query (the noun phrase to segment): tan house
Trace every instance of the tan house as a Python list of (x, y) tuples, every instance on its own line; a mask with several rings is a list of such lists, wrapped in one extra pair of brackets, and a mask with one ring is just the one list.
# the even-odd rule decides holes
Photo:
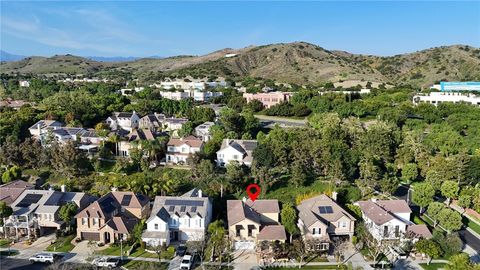
[(323, 194), (303, 201), (297, 207), (299, 214), (298, 226), (305, 241), (311, 248), (316, 250), (325, 251), (329, 249), (329, 245), (331, 241), (331, 236), (341, 237), (342, 236), (346, 236), (350, 238), (354, 233), (354, 226), (356, 219), (345, 210), (337, 204), (338, 203), (326, 195)]
[(126, 240), (134, 226), (138, 223), (138, 220), (147, 217), (149, 213), (149, 202), (148, 198), (140, 194), (136, 194), (132, 192), (123, 192), (115, 191), (107, 194), (88, 206), (82, 211), (78, 213), (75, 217), (77, 221), (77, 238), (81, 239), (101, 242), (106, 244), (113, 243), (121, 239)]
[(263, 241), (276, 241), (285, 242), (286, 238), (285, 228), (279, 223), (279, 218), (280, 208), (277, 200), (256, 200), (253, 202), (250, 200), (240, 201), (242, 200), (227, 200), (227, 211), (229, 238), (235, 250), (250, 250), (254, 249), (257, 243)]
[(189, 156), (201, 151), (204, 145), (202, 140), (196, 137), (192, 136), (188, 136), (184, 138), (171, 138), (167, 145), (166, 161), (170, 164), (185, 164)]

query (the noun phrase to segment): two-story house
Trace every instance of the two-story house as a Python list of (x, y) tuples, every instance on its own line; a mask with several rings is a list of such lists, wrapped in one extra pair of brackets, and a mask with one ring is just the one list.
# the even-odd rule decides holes
[(427, 233), (423, 233), (419, 235), (421, 232), (430, 231), (425, 226), (415, 225), (410, 220), (411, 210), (407, 203), (403, 200), (382, 200), (373, 199), (366, 201), (359, 201), (355, 203), (361, 209), (366, 228), (374, 238), (380, 241), (384, 240), (403, 239), (409, 237), (415, 238), (422, 237), (430, 238), (431, 234)]
[(216, 159), (217, 166), (223, 167), (230, 162), (234, 161), (247, 166), (251, 166), (253, 159), (253, 152), (258, 144), (256, 140), (245, 140), (223, 139), (220, 149), (217, 153), (217, 161)]
[(174, 132), (180, 130), (183, 126), (184, 124), (188, 122), (188, 119), (184, 118), (177, 118), (173, 117), (171, 118), (166, 118), (163, 123), (163, 129), (166, 131)]
[(199, 138), (203, 141), (206, 142), (210, 140), (212, 136), (210, 131), (211, 127), (215, 125), (215, 123), (211, 122), (204, 122), (203, 124), (199, 125), (195, 128), (195, 136)]
[(132, 150), (136, 148), (141, 149), (142, 146), (141, 141), (152, 141), (156, 139), (160, 134), (149, 129), (134, 129), (122, 140), (118, 142), (118, 156), (129, 157)]
[(101, 242), (105, 244), (113, 243), (120, 240), (126, 240), (129, 236), (134, 226), (138, 223), (139, 219), (146, 218), (149, 213), (149, 200), (146, 196), (129, 192), (112, 191), (91, 204), (76, 215), (77, 225), (77, 239)]
[(40, 120), (29, 128), (29, 131), (32, 136), (36, 139), (40, 139), (42, 135), (48, 132), (48, 130), (54, 130), (58, 128), (64, 127), (63, 123), (59, 122), (55, 120)]
[(286, 233), (284, 228), (279, 222), (279, 218), (280, 208), (277, 200), (257, 200), (253, 201), (249, 200), (227, 200), (227, 213), (229, 238), (235, 250), (249, 250), (254, 249), (259, 242), (266, 241), (275, 241), (286, 242)]
[(142, 240), (150, 247), (154, 247), (160, 245), (164, 245), (168, 246), (171, 242), (199, 241), (205, 239), (205, 234), (212, 217), (212, 203), (208, 197), (203, 196), (202, 191), (197, 189), (193, 189), (181, 196), (157, 196), (154, 202), (150, 218), (146, 221), (147, 228), (142, 235)]
[(63, 205), (71, 202), (76, 204), (80, 210), (90, 202), (90, 197), (84, 193), (76, 192), (64, 192), (49, 190), (40, 190), (26, 189), (11, 205), (13, 213), (6, 221), (5, 225), (10, 231), (14, 231), (16, 235), (41, 235), (47, 230), (53, 229), (57, 230), (64, 226), (64, 222), (59, 216), (59, 210)]
[(356, 219), (345, 210), (338, 205), (335, 201), (326, 195), (323, 194), (318, 196), (307, 199), (303, 201), (297, 206), (299, 219), (297, 224), (304, 239), (310, 249), (322, 251), (327, 251), (329, 248), (330, 240), (330, 236), (347, 236), (350, 238), (354, 233), (354, 224)]
[(165, 121), (166, 117), (164, 114), (154, 113), (153, 114), (149, 114), (141, 118), (139, 124), (139, 128), (142, 129), (149, 129), (153, 131), (162, 131), (163, 125)]
[(193, 154), (201, 151), (203, 147), (203, 141), (200, 139), (193, 136), (187, 136), (189, 137), (182, 138), (176, 139), (178, 138), (171, 138), (167, 145), (167, 150), (166, 159), (167, 163), (180, 164), (185, 164), (188, 157)]
[(132, 131), (133, 129), (138, 128), (140, 119), (139, 115), (134, 111), (132, 112), (114, 112), (112, 116), (111, 116), (106, 119), (106, 122), (112, 130), (116, 131), (122, 129), (128, 131)]

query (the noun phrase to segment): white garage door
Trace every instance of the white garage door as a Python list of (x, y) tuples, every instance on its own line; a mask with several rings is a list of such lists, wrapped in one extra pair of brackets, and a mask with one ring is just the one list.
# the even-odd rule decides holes
[(237, 250), (253, 250), (255, 247), (255, 243), (252, 241), (235, 241), (234, 244), (234, 249)]

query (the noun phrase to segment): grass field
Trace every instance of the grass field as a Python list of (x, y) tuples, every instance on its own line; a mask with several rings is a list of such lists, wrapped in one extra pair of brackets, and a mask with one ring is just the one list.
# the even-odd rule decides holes
[(151, 269), (163, 270), (167, 270), (169, 264), (167, 263), (152, 262), (140, 261), (135, 261), (131, 260), (126, 263), (127, 264), (121, 265), (124, 267), (130, 270)]
[[(319, 270), (323, 269), (341, 269), (336, 267), (338, 266), (334, 265), (329, 265), (317, 266), (313, 266), (305, 265), (307, 266), (302, 266), (300, 269), (317, 269)], [(271, 270), (284, 270), (288, 269), (290, 270), (295, 269), (299, 269), (298, 267), (268, 267), (264, 269)]]
[[(148, 252), (141, 248), (136, 248), (130, 255), (130, 257), (139, 257), (154, 258), (158, 258), (157, 254)], [(167, 259), (169, 260), (173, 258), (175, 253), (173, 248), (171, 249), (167, 249), (167, 250), (162, 252), (160, 256), (163, 259)]]
[(447, 263), (430, 263), (430, 265), (428, 265), (425, 263), (421, 263), (420, 266), (425, 270), (436, 270), (445, 268), (446, 264)]
[(295, 203), (297, 196), (303, 194), (316, 193), (321, 194), (329, 189), (329, 184), (325, 182), (320, 181), (316, 180), (312, 184), (308, 186), (300, 187), (296, 188), (288, 184), (274, 189), (273, 188), (264, 196), (268, 199), (277, 199), (283, 203), (288, 202)]
[(467, 226), (474, 231), (479, 234), (480, 234), (480, 225), (479, 225), (473, 221), (468, 218), (467, 217), (465, 221)]
[(5, 239), (0, 239), (0, 248), (7, 248), (12, 241)]
[(46, 251), (57, 252), (67, 252), (71, 251), (74, 247), (74, 245), (70, 243), (75, 237), (75, 235), (68, 235), (70, 236), (61, 237), (56, 239), (54, 243), (50, 245), (46, 248)]
[[(105, 249), (97, 251), (97, 254), (103, 255), (116, 256), (120, 256), (121, 248), (120, 244), (111, 246), (108, 247)], [(123, 251), (123, 256), (126, 256), (126, 252), (132, 247), (124, 243), (122, 247)]]

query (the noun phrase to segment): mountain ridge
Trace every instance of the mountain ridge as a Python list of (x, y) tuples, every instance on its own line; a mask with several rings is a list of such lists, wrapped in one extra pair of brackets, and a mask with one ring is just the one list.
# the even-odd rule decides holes
[[(157, 59), (149, 58), (142, 58), (124, 62), (99, 62), (87, 58), (70, 55), (46, 57), (28, 57), (20, 61), (3, 63), (0, 65), (2, 73), (41, 74), (58, 73), (77, 74), (100, 74), (120, 72), (126, 72), (144, 78), (159, 72), (169, 76), (173, 75), (178, 76), (192, 75), (197, 77), (211, 75), (226, 76), (234, 78), (255, 77), (269, 78), (282, 82), (300, 84), (316, 84), (326, 82), (337, 82), (355, 80), (399, 84), (403, 83), (419, 86), (427, 85), (440, 80), (480, 80), (480, 49), (466, 45), (459, 45), (441, 46), (393, 56), (381, 56), (358, 54), (337, 50), (328, 50), (314, 44), (303, 42), (293, 42), (244, 47), (239, 49), (225, 48), (201, 56), (176, 56)], [(232, 57), (224, 57), (228, 54), (236, 55)]]

